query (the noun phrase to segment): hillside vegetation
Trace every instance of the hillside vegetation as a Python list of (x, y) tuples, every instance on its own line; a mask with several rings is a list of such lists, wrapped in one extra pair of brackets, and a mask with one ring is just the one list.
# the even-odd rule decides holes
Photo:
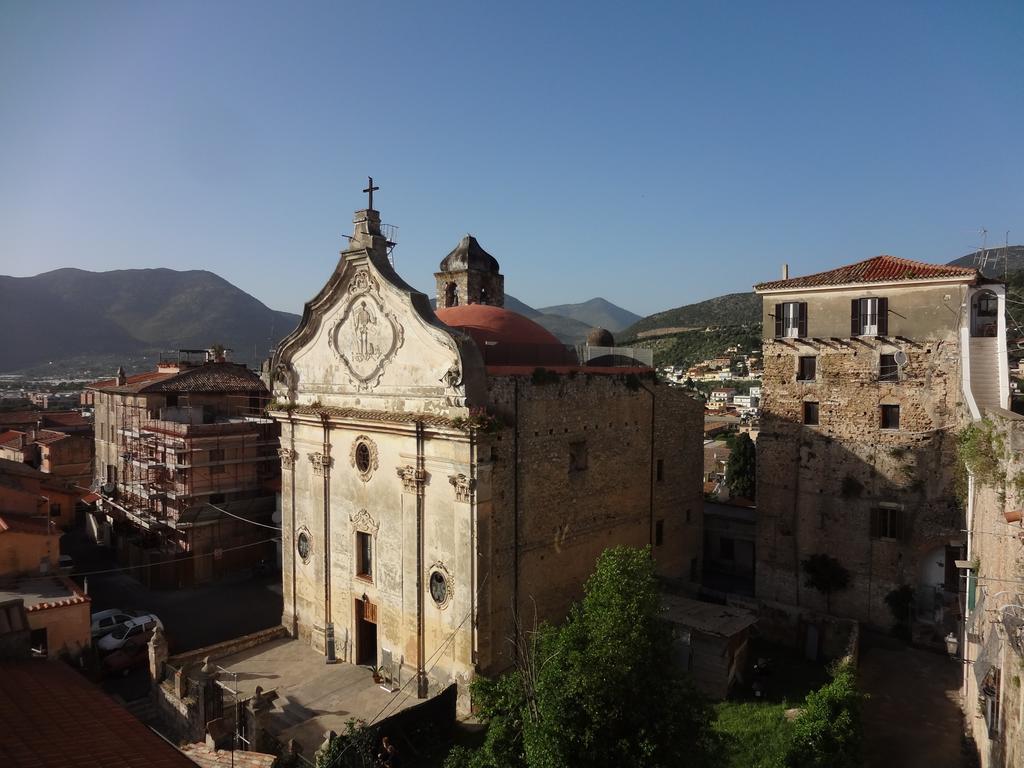
[(701, 361), (721, 355), (727, 347), (736, 345), (745, 354), (761, 351), (761, 327), (759, 323), (748, 326), (726, 327), (708, 331), (700, 330), (683, 331), (663, 336), (620, 342), (625, 345), (654, 349), (654, 366), (677, 366), (688, 367)]
[(664, 328), (703, 328), (709, 326), (734, 326), (747, 325), (761, 322), (761, 298), (752, 292), (726, 294), (697, 303), (686, 305), (654, 314), (637, 321), (622, 332), (622, 338), (634, 338), (641, 332)]

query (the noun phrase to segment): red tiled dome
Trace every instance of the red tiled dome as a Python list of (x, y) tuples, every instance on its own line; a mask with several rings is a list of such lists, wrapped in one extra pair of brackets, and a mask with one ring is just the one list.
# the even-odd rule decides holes
[(446, 325), (466, 331), (481, 348), (488, 342), (503, 344), (528, 345), (555, 345), (561, 347), (561, 342), (546, 329), (526, 317), (501, 307), (479, 304), (468, 304), (436, 310), (437, 315)]

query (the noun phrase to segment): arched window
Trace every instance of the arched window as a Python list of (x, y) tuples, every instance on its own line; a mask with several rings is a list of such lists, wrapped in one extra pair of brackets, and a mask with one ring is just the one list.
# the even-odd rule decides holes
[(992, 291), (982, 290), (974, 294), (971, 305), (972, 319), (972, 326), (971, 330), (972, 336), (980, 337), (984, 336), (993, 337), (997, 335), (998, 323), (998, 299)]
[(458, 306), (459, 302), (458, 291), (458, 285), (454, 282), (449, 282), (445, 287), (444, 308)]

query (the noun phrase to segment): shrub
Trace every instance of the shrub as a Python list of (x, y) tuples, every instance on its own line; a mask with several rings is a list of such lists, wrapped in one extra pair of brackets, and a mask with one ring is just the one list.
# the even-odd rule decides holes
[(861, 704), (864, 697), (857, 688), (854, 670), (850, 664), (844, 663), (835, 668), (833, 679), (820, 689), (809, 694), (803, 707), (794, 724), (793, 740), (786, 756), (786, 768), (859, 768), (862, 764), (862, 743)]

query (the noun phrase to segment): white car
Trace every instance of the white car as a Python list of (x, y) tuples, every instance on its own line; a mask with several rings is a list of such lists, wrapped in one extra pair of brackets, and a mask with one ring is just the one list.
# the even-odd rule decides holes
[(113, 651), (121, 648), (128, 642), (138, 638), (140, 642), (149, 640), (156, 627), (164, 628), (158, 617), (152, 614), (144, 614), (130, 619), (117, 629), (101, 638), (97, 643), (100, 650), (105, 651)]
[(138, 611), (127, 611), (115, 608), (96, 612), (91, 615), (91, 637), (96, 638), (108, 634), (117, 629), (125, 623), (139, 615)]

